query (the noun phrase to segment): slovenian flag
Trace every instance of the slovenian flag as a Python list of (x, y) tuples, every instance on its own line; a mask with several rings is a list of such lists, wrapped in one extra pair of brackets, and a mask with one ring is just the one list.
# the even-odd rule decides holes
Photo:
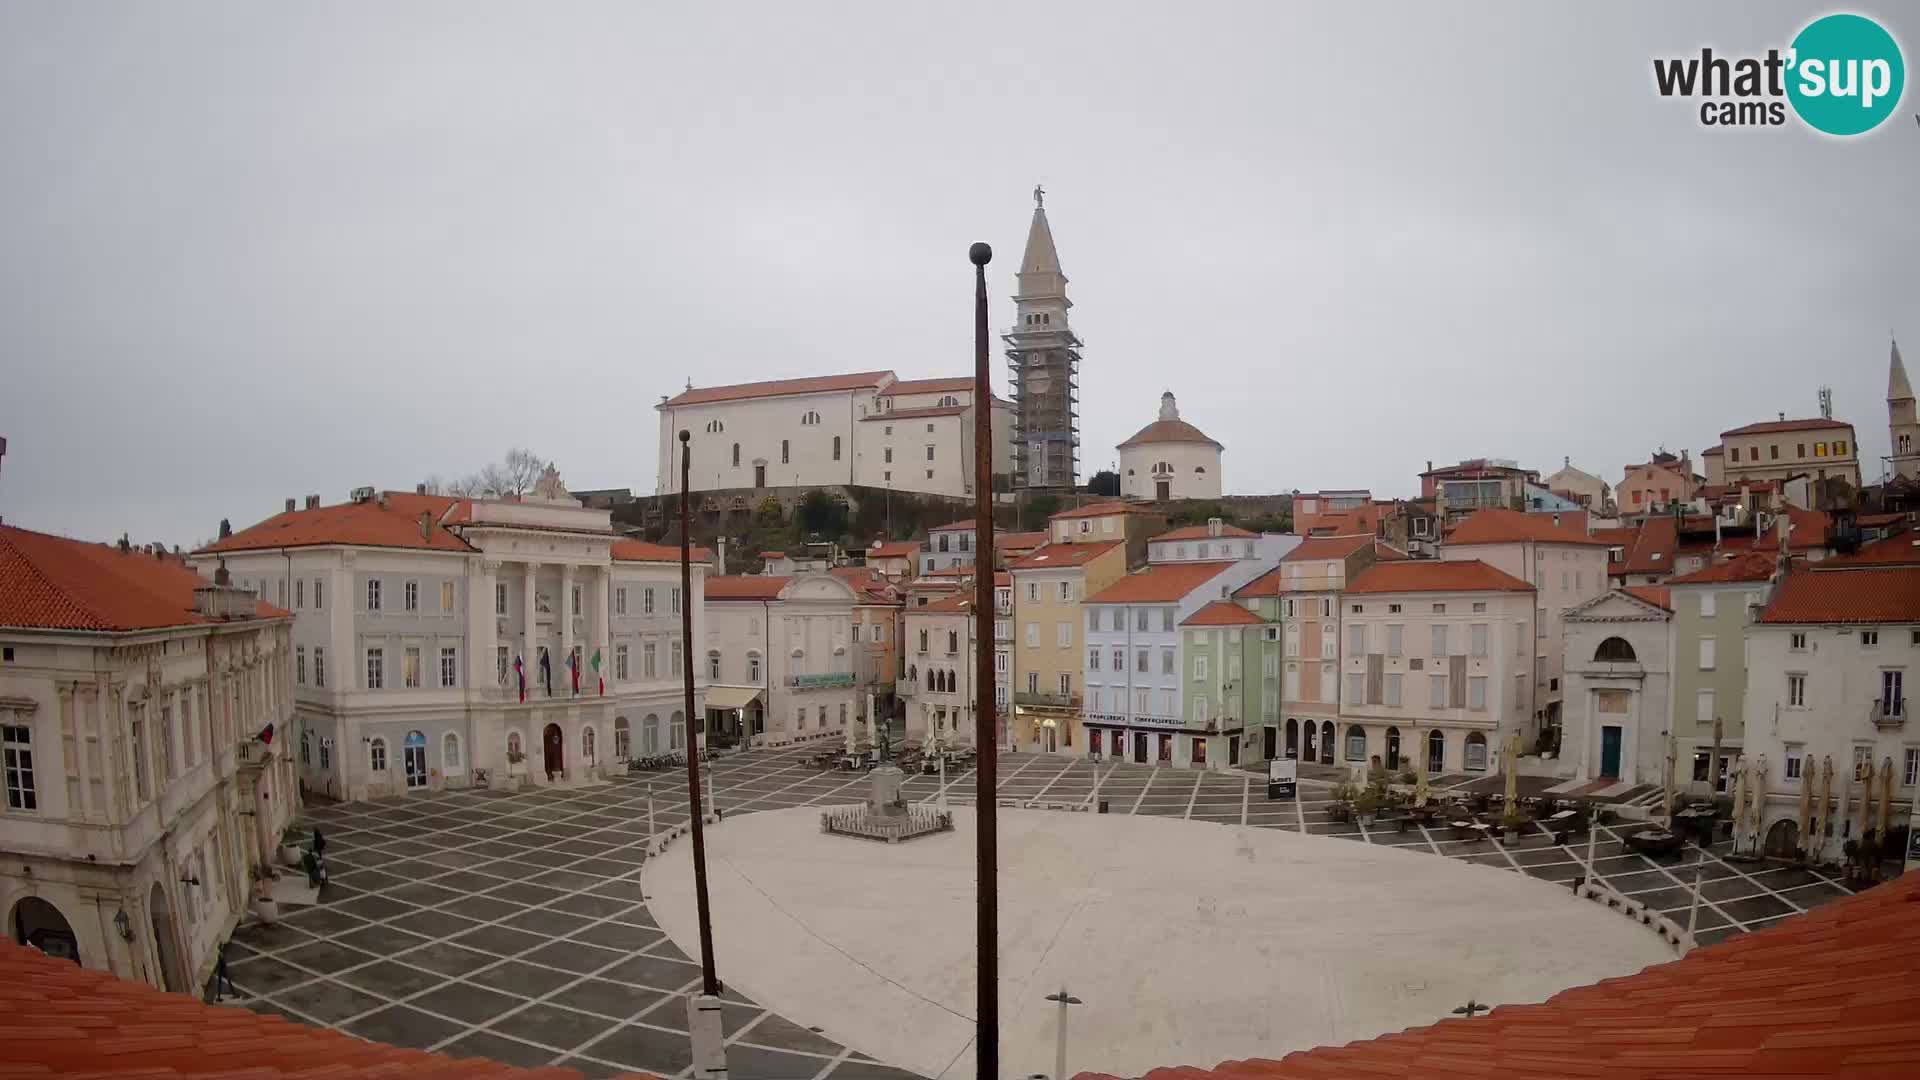
[(522, 656), (516, 655), (514, 661), (513, 668), (516, 676), (520, 703), (525, 703), (526, 683)]
[(548, 697), (552, 697), (551, 682), (551, 673), (550, 654), (543, 648), (539, 658), (540, 672), (545, 692)]
[(577, 696), (579, 692), (579, 666), (577, 650), (570, 650), (565, 660), (566, 665), (570, 671), (571, 687), (570, 696)]
[(270, 745), (274, 735), (275, 728), (274, 724), (270, 722), (254, 737), (264, 744)]
[(595, 673), (598, 684), (598, 692), (600, 696), (604, 696), (604, 678), (600, 675), (601, 665), (601, 655), (600, 651), (597, 647), (595, 653), (591, 656), (590, 664)]

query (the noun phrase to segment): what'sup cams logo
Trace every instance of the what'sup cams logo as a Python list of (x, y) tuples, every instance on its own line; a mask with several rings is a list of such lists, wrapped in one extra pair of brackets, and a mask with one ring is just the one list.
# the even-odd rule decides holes
[(1892, 115), (1904, 94), (1905, 72), (1901, 49), (1890, 33), (1872, 19), (1849, 13), (1825, 15), (1802, 28), (1786, 50), (1769, 49), (1763, 57), (1723, 57), (1704, 47), (1698, 56), (1653, 59), (1654, 84), (1661, 97), (1697, 98), (1700, 124), (1712, 127), (1778, 126), (1786, 124), (1788, 108), (1812, 129), (1835, 137), (1868, 133)]

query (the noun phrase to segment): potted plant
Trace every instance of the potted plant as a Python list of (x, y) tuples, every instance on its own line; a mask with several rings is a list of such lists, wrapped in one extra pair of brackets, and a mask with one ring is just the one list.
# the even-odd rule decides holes
[(1500, 826), (1505, 834), (1506, 842), (1510, 845), (1518, 844), (1520, 837), (1520, 832), (1524, 820), (1517, 806), (1510, 805), (1505, 808), (1500, 820)]
[(280, 864), (288, 866), (297, 866), (301, 864), (302, 856), (300, 845), (305, 838), (304, 834), (298, 829), (288, 828), (281, 837), (277, 854)]
[(1350, 821), (1352, 817), (1353, 803), (1356, 793), (1355, 786), (1349, 781), (1342, 780), (1331, 787), (1330, 794), (1332, 802), (1328, 809), (1329, 819), (1337, 821)]
[(1373, 785), (1370, 784), (1354, 798), (1354, 807), (1358, 811), (1360, 823), (1364, 826), (1372, 825), (1382, 804), (1382, 798)]
[(272, 894), (272, 886), (276, 875), (270, 866), (260, 865), (253, 868), (252, 881), (252, 909), (256, 917), (263, 923), (270, 925), (277, 924), (279, 917), (278, 905)]

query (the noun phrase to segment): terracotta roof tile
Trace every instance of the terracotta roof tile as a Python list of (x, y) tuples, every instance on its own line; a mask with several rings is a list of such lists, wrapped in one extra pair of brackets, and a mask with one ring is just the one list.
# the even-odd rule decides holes
[(1393, 561), (1406, 560), (1410, 558), (1409, 554), (1383, 542), (1376, 542), (1375, 547), (1375, 556), (1377, 561)]
[(1622, 591), (1636, 598), (1669, 611), (1673, 610), (1669, 588), (1654, 586), (1627, 586)]
[(974, 598), (970, 593), (948, 596), (919, 607), (908, 609), (907, 614), (911, 615), (924, 613), (933, 614), (963, 614), (971, 611)]
[(1083, 602), (1090, 604), (1129, 603), (1174, 603), (1231, 567), (1234, 563), (1223, 561), (1157, 563), (1123, 577)]
[(1046, 543), (1049, 537), (1045, 529), (1036, 531), (996, 534), (994, 538), (995, 550), (999, 552), (1014, 552), (1030, 550)]
[(1204, 606), (1180, 623), (1184, 626), (1225, 626), (1255, 624), (1262, 624), (1264, 620), (1241, 605), (1228, 600), (1216, 600)]
[(663, 408), (760, 398), (881, 388), (894, 380), (894, 373), (888, 370), (777, 380), (689, 389), (657, 406)]
[(1123, 545), (1125, 541), (1110, 541), (1086, 543), (1056, 543), (1044, 545), (1008, 564), (1008, 570), (1026, 570), (1068, 568), (1081, 566), (1110, 550)]
[(1853, 554), (1829, 558), (1815, 565), (1822, 570), (1870, 566), (1920, 565), (1920, 533), (1900, 533), (1866, 544)]
[(928, 532), (977, 531), (977, 521), (973, 516), (929, 528)]
[(774, 575), (722, 575), (708, 578), (705, 583), (705, 599), (709, 601), (720, 600), (776, 600), (792, 578), (788, 576)]
[(959, 393), (972, 391), (976, 384), (974, 376), (895, 381), (886, 388), (886, 394), (900, 396), (906, 395), (936, 393)]
[(1479, 544), (1525, 542), (1542, 542), (1585, 545), (1601, 545), (1605, 543), (1588, 535), (1584, 527), (1584, 512), (1580, 515), (1581, 523), (1577, 524), (1564, 519), (1574, 516), (1569, 512), (1557, 525), (1552, 513), (1525, 513), (1497, 507), (1477, 510), (1455, 526), (1443, 541), (1453, 546)]
[[(450, 497), (387, 491), (382, 498), (283, 512), (199, 550), (203, 553), (339, 545), (469, 552), (476, 550), (441, 523), (463, 515), (470, 502)], [(422, 512), (431, 516), (429, 528), (423, 537), (419, 519)]]
[(1160, 534), (1150, 538), (1155, 543), (1170, 541), (1201, 540), (1217, 538), (1255, 538), (1258, 534), (1223, 521), (1218, 536), (1210, 532), (1211, 526), (1204, 524), (1184, 527)]
[(1346, 558), (1354, 552), (1376, 542), (1374, 535), (1367, 533), (1330, 536), (1308, 537), (1282, 557), (1282, 562), (1327, 561)]
[(1117, 500), (1100, 501), (1058, 512), (1050, 516), (1049, 520), (1055, 520), (1102, 516), (1121, 513), (1148, 514), (1164, 516), (1162, 512), (1150, 506), (1124, 502)]
[(1877, 567), (1837, 571), (1791, 572), (1777, 581), (1759, 622), (1774, 624), (1920, 624), (1920, 567)]
[[(217, 623), (196, 613), (194, 589), (210, 582), (169, 556), (160, 558), (136, 548), (122, 553), (117, 546), (84, 542), (0, 525), (0, 626), (56, 630), (110, 632)], [(261, 619), (287, 615), (269, 604), (256, 602), (255, 612)]]
[(1281, 584), (1280, 569), (1277, 567), (1264, 573), (1235, 590), (1232, 596), (1236, 599), (1244, 599), (1264, 597), (1274, 597), (1279, 595)]
[(1697, 584), (1765, 581), (1771, 578), (1776, 568), (1776, 557), (1761, 551), (1748, 551), (1689, 574), (1668, 578), (1667, 585), (1674, 586)]
[(1118, 445), (1118, 448), (1165, 443), (1184, 443), (1209, 445), (1217, 449), (1222, 448), (1220, 444), (1183, 419), (1155, 420)]
[(1479, 560), (1440, 561), (1436, 560), (1409, 560), (1402, 562), (1374, 563), (1349, 582), (1344, 591), (1351, 594), (1420, 592), (1533, 591), (1533, 586)]
[(1721, 432), (1722, 437), (1803, 430), (1823, 430), (1852, 429), (1853, 425), (1846, 422), (1822, 418), (1760, 422)]
[(1630, 574), (1671, 574), (1678, 543), (1678, 525), (1673, 517), (1666, 515), (1650, 517), (1643, 523), (1633, 544), (1628, 550), (1624, 566), (1620, 572)]
[(881, 543), (868, 548), (865, 554), (868, 559), (910, 557), (922, 551), (918, 541), (894, 541)]

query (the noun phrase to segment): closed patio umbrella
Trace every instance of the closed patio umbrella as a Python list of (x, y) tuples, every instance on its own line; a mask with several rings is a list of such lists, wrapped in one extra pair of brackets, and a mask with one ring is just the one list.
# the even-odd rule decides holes
[(1664, 811), (1668, 829), (1672, 829), (1677, 780), (1677, 736), (1669, 735), (1665, 774)]
[(1851, 814), (1851, 802), (1855, 777), (1852, 771), (1843, 765), (1837, 772), (1839, 780), (1839, 792), (1835, 808), (1830, 818), (1830, 828), (1839, 846), (1844, 844)]
[(1745, 814), (1747, 795), (1747, 766), (1744, 758), (1738, 758), (1734, 764), (1734, 796), (1731, 822), (1735, 848), (1739, 848), (1739, 841), (1746, 828)]
[(1426, 807), (1431, 796), (1428, 774), (1425, 768), (1417, 768), (1414, 792), (1414, 805), (1419, 808)]
[(1831, 756), (1824, 756), (1822, 763), (1821, 788), (1816, 801), (1814, 826), (1815, 842), (1812, 849), (1817, 857), (1824, 857), (1828, 833), (1831, 827), (1831, 806), (1833, 794), (1833, 764)]
[(1855, 838), (1864, 842), (1867, 833), (1873, 826), (1872, 806), (1876, 773), (1870, 758), (1864, 765), (1861, 777), (1861, 800), (1859, 820), (1854, 832)]
[[(1878, 835), (1885, 840), (1889, 827), (1890, 807), (1893, 800), (1893, 766), (1890, 756), (1883, 759), (1881, 772), (1882, 792), (1878, 810)], [(1896, 857), (1901, 853), (1895, 852)]]
[(1808, 852), (1812, 851), (1811, 834), (1813, 793), (1818, 781), (1810, 760), (1803, 760), (1803, 769), (1799, 780), (1801, 791), (1798, 824), (1798, 836), (1801, 849)]
[(1764, 754), (1752, 765), (1751, 822), (1751, 851), (1757, 855), (1761, 849), (1765, 824), (1765, 801), (1768, 763)]
[(1504, 766), (1506, 771), (1504, 799), (1507, 812), (1513, 812), (1517, 799), (1517, 774), (1516, 767), (1520, 744), (1519, 732), (1515, 731), (1509, 738), (1506, 749)]

